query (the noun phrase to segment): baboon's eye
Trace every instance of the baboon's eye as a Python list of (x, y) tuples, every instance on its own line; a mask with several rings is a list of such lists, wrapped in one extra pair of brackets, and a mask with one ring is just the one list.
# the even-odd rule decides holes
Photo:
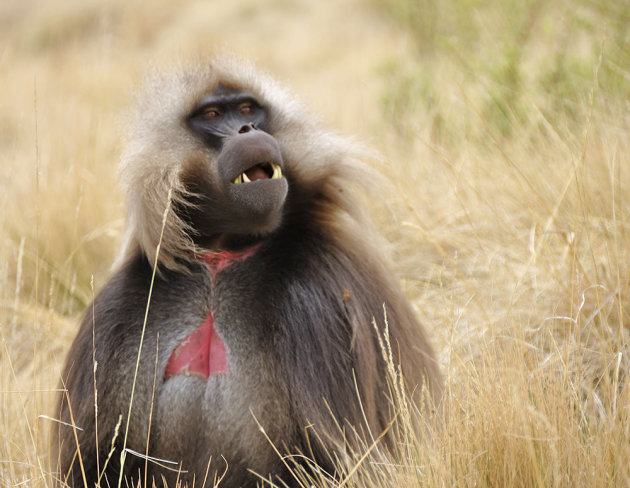
[(238, 107), (238, 110), (241, 114), (246, 115), (250, 114), (252, 112), (253, 108), (251, 102), (243, 102), (245, 103), (241, 103)]
[(200, 115), (205, 118), (208, 119), (212, 119), (216, 118), (221, 115), (221, 112), (219, 108), (215, 106), (210, 106), (203, 109)]

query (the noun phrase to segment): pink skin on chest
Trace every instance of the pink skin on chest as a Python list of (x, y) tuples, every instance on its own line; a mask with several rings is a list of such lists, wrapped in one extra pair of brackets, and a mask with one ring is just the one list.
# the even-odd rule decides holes
[[(215, 329), (212, 309), (201, 326), (184, 339), (174, 350), (167, 364), (164, 375), (165, 380), (179, 374), (195, 375), (207, 380), (211, 375), (229, 373), (229, 366), (225, 344)], [(259, 246), (255, 246), (244, 251), (238, 252), (223, 251), (204, 254), (202, 258), (208, 266), (212, 274), (213, 284), (219, 272), (239, 260), (245, 259), (253, 254)]]
[(165, 370), (165, 379), (180, 374), (196, 375), (206, 379), (211, 375), (229, 372), (225, 344), (215, 330), (213, 317), (211, 313), (202, 325), (185, 339), (173, 352)]

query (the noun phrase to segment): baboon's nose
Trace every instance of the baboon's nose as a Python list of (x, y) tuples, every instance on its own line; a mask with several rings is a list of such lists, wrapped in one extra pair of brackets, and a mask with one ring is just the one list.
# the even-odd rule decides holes
[(256, 128), (253, 123), (249, 123), (251, 124), (244, 125), (239, 129), (238, 133), (241, 134), (247, 133), (251, 131), (252, 130), (256, 130)]

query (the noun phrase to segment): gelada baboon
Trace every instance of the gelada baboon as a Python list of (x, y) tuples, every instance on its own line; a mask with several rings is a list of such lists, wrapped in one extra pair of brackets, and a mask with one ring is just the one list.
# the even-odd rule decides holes
[[(128, 199), (128, 236), (120, 266), (89, 308), (69, 353), (62, 380), (67, 392), (60, 397), (60, 421), (53, 439), (58, 475), (74, 487), (99, 480), (101, 486), (117, 484), (120, 471), (127, 478), (200, 484), (226, 472), (221, 486), (254, 486), (261, 476), (291, 484), (293, 480), (272, 444), (281, 452), (302, 453), (333, 474), (331, 458), (360, 432), (371, 432), (375, 439), (391, 421), (385, 363), (375, 328), (385, 331), (384, 309), (395, 363), (401, 365), (410, 392), (427, 388), (439, 395), (442, 381), (433, 351), (411, 308), (381, 258), (348, 187), (368, 177), (351, 144), (325, 130), (305, 114), (305, 108), (275, 82), (256, 73), (248, 63), (226, 57), (193, 67), (149, 76), (132, 116), (120, 173)], [(134, 387), (135, 368), (141, 341), (141, 355)]]

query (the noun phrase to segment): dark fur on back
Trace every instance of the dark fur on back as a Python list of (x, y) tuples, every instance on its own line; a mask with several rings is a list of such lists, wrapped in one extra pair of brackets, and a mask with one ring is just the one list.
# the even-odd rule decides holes
[[(409, 389), (418, 395), (424, 383), (437, 398), (441, 390), (441, 376), (430, 345), (407, 300), (381, 258), (351, 196), (346, 179), (363, 173), (353, 154), (353, 146), (323, 130), (304, 115), (304, 110), (278, 85), (235, 60), (217, 60), (210, 69), (202, 65), (148, 82), (123, 160), (122, 178), (128, 190), (130, 211), (128, 241), (120, 266), (88, 311), (70, 351), (62, 378), (71, 402), (61, 396), (60, 419), (69, 424), (71, 405), (88, 483), (97, 480), (96, 451), (102, 468), (120, 415), (122, 424), (105, 478), (116, 485), (120, 453), (156, 249), (169, 187), (174, 189), (174, 201), (165, 230), (147, 323), (127, 442), (128, 449), (176, 462), (183, 472), (178, 474), (148, 462), (148, 478), (164, 476), (172, 487), (177, 479), (200, 484), (211, 458), (210, 479), (229, 465), (222, 487), (255, 485), (257, 479), (248, 469), (292, 483), (269, 440), (282, 451), (305, 453), (332, 473), (331, 454), (354, 442), (352, 431), (380, 433), (392, 419), (387, 394), (386, 368), (372, 321), (382, 333), (385, 306), (395, 363), (400, 364)], [(216, 88), (218, 82), (253, 93), (272, 114), (270, 132), (281, 146), (289, 190), (279, 226), (269, 233), (254, 237), (259, 246), (253, 255), (222, 270), (213, 281), (208, 267), (194, 257), (202, 251), (184, 211), (195, 197), (182, 180), (204, 169), (212, 154), (186, 132), (182, 119), (197, 99)], [(204, 378), (181, 375), (164, 380), (164, 369), (175, 347), (203, 322), (211, 311), (229, 355), (230, 373)], [(54, 431), (53, 447), (58, 455), (61, 479), (70, 471), (69, 484), (80, 487), (83, 479), (77, 460), (70, 469), (76, 448), (73, 429), (62, 425)], [(130, 454), (125, 464), (126, 475), (143, 480), (146, 462)], [(98, 443), (95, 439), (92, 345), (94, 332), (98, 402)]]

